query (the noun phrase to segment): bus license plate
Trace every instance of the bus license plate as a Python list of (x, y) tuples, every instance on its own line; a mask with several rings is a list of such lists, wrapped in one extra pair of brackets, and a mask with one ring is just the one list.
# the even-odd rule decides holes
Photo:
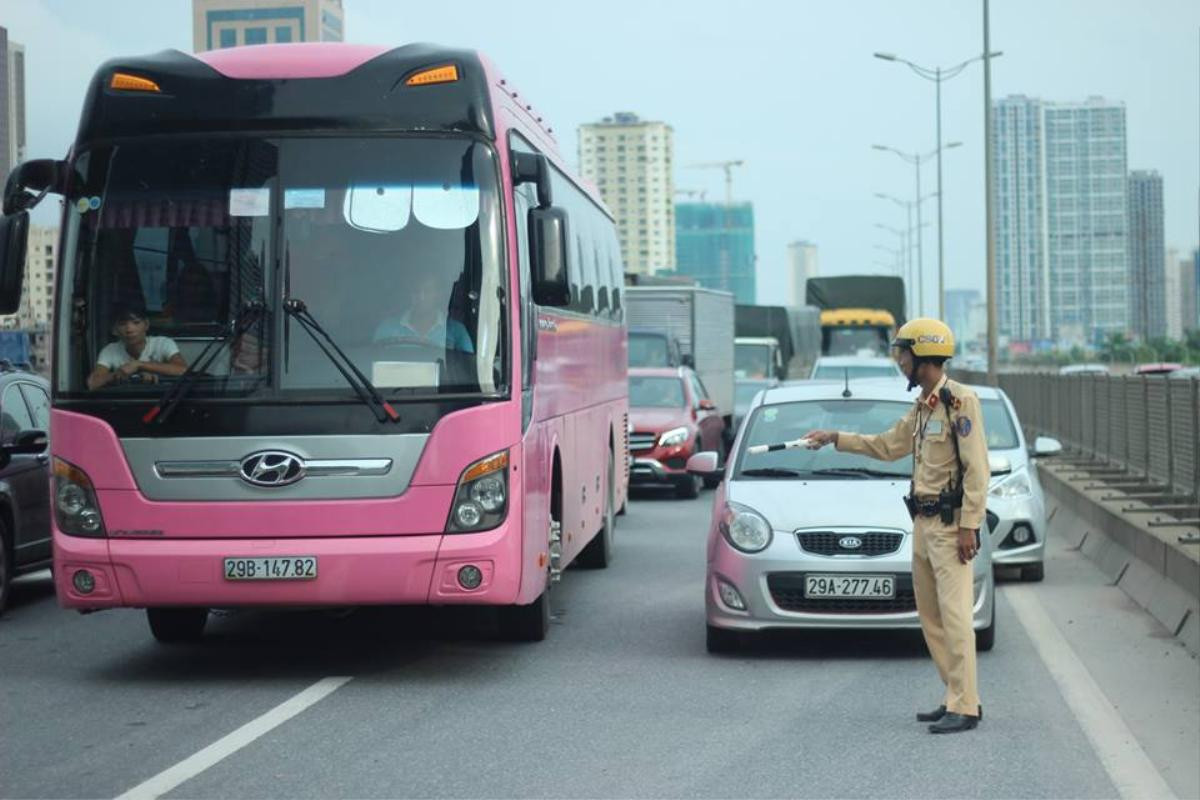
[(314, 580), (317, 576), (317, 558), (309, 556), (289, 556), (285, 557), (260, 557), (224, 558), (224, 576), (226, 580)]
[(856, 575), (812, 574), (805, 577), (805, 596), (811, 598), (879, 598), (890, 599), (895, 597), (895, 577), (886, 575)]

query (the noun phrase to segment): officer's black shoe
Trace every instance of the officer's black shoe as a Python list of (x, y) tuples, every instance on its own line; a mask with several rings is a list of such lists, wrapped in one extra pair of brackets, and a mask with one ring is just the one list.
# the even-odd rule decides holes
[(939, 721), (929, 726), (929, 731), (934, 734), (945, 733), (954, 733), (966, 731), (973, 729), (978, 725), (979, 717), (958, 714), (953, 712), (947, 712)]
[(936, 722), (942, 719), (945, 715), (947, 710), (945, 705), (940, 705), (938, 708), (930, 712), (918, 712), (916, 716), (918, 722)]
[[(916, 716), (918, 722), (936, 722), (942, 719), (946, 715), (947, 710), (945, 705), (941, 705), (936, 710), (929, 712), (918, 712)], [(978, 719), (982, 721), (982, 708), (980, 704), (978, 715)]]

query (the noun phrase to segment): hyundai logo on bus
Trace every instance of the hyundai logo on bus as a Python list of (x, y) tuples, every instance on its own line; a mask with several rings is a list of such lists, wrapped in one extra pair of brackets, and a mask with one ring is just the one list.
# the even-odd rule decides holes
[(859, 537), (853, 536), (845, 536), (839, 539), (838, 543), (841, 548), (849, 550), (858, 549), (862, 547), (862, 541)]
[(246, 456), (240, 463), (240, 477), (245, 481), (256, 486), (271, 487), (285, 486), (299, 481), (305, 474), (305, 465), (302, 458), (294, 454), (283, 451), (260, 451)]

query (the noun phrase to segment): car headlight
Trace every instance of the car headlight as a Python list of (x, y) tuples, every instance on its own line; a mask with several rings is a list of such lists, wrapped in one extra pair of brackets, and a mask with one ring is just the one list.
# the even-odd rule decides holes
[(688, 440), (690, 433), (688, 427), (679, 427), (667, 431), (662, 434), (659, 439), (659, 446), (670, 446), (681, 445)]
[(107, 536), (92, 482), (84, 471), (67, 462), (55, 457), (53, 461), (53, 489), (55, 518), (59, 531), (68, 535), (99, 538)]
[(725, 506), (719, 528), (722, 534), (733, 547), (743, 552), (752, 553), (763, 551), (771, 542), (773, 533), (770, 524), (761, 514), (746, 506), (728, 501)]
[(1032, 486), (1027, 471), (1023, 468), (1018, 470), (992, 487), (989, 491), (990, 496), (1001, 498), (1010, 498), (1023, 497), (1032, 495)]
[(459, 480), (446, 529), (447, 532), (473, 532), (487, 530), (497, 527), (506, 518), (508, 486), (507, 475), (509, 460), (507, 451), (491, 455), (468, 466)]

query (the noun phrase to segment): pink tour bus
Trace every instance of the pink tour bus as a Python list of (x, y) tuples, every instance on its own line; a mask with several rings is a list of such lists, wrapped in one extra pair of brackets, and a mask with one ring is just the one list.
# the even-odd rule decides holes
[[(621, 259), (614, 222), (594, 191), (570, 175), (543, 120), (484, 57), (475, 52), (416, 45), (393, 48), (338, 44), (289, 44), (115, 59), (100, 67), (88, 90), (77, 137), (66, 159), (27, 161), (8, 177), (0, 233), (0, 314), (19, 305), (30, 208), (49, 191), (65, 198), (53, 328), (51, 431), (54, 572), (58, 601), (72, 609), (145, 608), (154, 637), (175, 642), (201, 637), (210, 608), (463, 604), (499, 607), (501, 632), (516, 640), (542, 640), (548, 631), (551, 585), (569, 563), (604, 568), (612, 557), (614, 520), (627, 501), (627, 359)], [(27, 432), (19, 446), (44, 447), (36, 432)]]

